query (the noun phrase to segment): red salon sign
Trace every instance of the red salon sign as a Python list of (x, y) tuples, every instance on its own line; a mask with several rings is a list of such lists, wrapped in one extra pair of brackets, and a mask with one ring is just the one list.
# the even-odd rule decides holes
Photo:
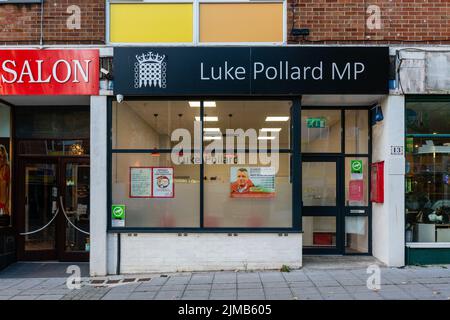
[(0, 50), (0, 95), (98, 95), (99, 91), (99, 50)]

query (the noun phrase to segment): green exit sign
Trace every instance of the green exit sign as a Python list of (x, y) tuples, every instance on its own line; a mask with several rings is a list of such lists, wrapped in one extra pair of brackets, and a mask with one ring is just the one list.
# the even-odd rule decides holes
[(307, 124), (307, 128), (325, 128), (326, 124), (326, 122), (325, 118), (321, 117), (319, 118), (307, 118), (306, 120)]

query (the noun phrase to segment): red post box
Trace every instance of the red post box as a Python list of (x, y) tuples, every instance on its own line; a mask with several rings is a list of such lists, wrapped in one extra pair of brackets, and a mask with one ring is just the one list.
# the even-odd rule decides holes
[(373, 163), (371, 165), (371, 192), (370, 196), (371, 202), (379, 203), (383, 203), (384, 201), (384, 161)]

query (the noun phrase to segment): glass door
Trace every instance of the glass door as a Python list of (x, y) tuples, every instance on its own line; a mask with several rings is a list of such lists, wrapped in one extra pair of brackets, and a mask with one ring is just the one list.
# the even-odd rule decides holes
[(65, 159), (61, 160), (61, 194), (59, 200), (59, 205), (62, 210), (59, 222), (61, 236), (59, 240), (60, 246), (59, 256), (61, 261), (88, 261), (89, 257), (90, 243), (89, 231), (90, 215), (90, 203), (89, 199), (90, 195), (90, 168), (88, 159)]
[(90, 172), (89, 159), (85, 158), (21, 158), (20, 163), (20, 182), (18, 196), (19, 205), (18, 226), (19, 233), (18, 248), (18, 254), (19, 260), (49, 260), (72, 261), (88, 261), (90, 245), (89, 230), (90, 213), (89, 200)]
[(303, 249), (305, 254), (341, 253), (342, 243), (341, 234), (339, 231), (341, 227), (340, 216), (340, 212), (341, 194), (339, 186), (341, 181), (340, 174), (340, 159), (337, 157), (324, 157), (304, 156), (302, 160), (302, 224), (304, 233), (303, 236)]
[(18, 221), (19, 231), (21, 235), (18, 242), (19, 246), (19, 259), (24, 260), (31, 260), (56, 259), (57, 255), (56, 251), (57, 247), (56, 238), (56, 222), (58, 211), (58, 166), (56, 161), (50, 161), (42, 159), (30, 159), (21, 161), (20, 172), (20, 183), (18, 195), (19, 210)]

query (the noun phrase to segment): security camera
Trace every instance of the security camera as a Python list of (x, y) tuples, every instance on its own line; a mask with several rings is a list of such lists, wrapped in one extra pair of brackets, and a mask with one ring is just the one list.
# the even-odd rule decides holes
[(116, 97), (116, 98), (118, 102), (118, 103), (122, 103), (122, 102), (124, 98), (125, 97), (121, 94), (118, 94)]

